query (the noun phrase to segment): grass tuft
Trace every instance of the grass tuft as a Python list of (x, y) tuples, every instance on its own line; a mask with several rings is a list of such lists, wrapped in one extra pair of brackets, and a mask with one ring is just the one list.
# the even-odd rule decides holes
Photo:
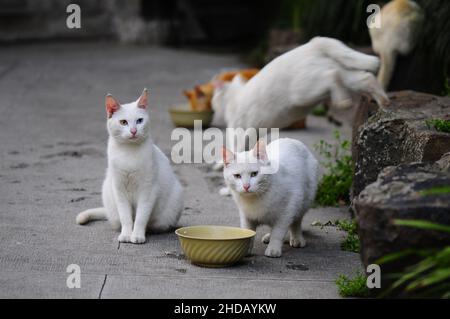
[(426, 124), (428, 128), (434, 127), (437, 131), (446, 133), (450, 133), (450, 120), (439, 119), (437, 118), (435, 119), (430, 119), (426, 120)]
[(369, 297), (369, 290), (367, 286), (367, 280), (366, 276), (358, 272), (352, 279), (344, 275), (340, 275), (336, 281), (336, 286), (337, 284), (339, 294), (343, 297)]
[(350, 189), (353, 177), (353, 164), (350, 152), (350, 142), (347, 140), (342, 140), (339, 132), (335, 131), (334, 136), (336, 141), (332, 144), (322, 140), (314, 147), (325, 160), (321, 163), (327, 170), (319, 183), (315, 201), (317, 205), (324, 206), (337, 206), (342, 203), (348, 204), (350, 199), (349, 196)]
[(347, 234), (343, 241), (341, 243), (341, 249), (344, 251), (348, 251), (352, 252), (359, 253), (360, 249), (360, 242), (357, 231), (357, 225), (355, 221), (354, 220), (350, 221), (344, 220), (337, 220), (336, 222), (336, 226), (341, 230), (347, 232)]
[(347, 233), (345, 238), (341, 243), (341, 250), (359, 253), (360, 247), (360, 243), (357, 231), (357, 223), (353, 220), (350, 221), (346, 220), (337, 220), (333, 221), (329, 221), (324, 224), (318, 221), (314, 221), (311, 225), (321, 227), (321, 229), (328, 226), (331, 227), (337, 227), (338, 229)]

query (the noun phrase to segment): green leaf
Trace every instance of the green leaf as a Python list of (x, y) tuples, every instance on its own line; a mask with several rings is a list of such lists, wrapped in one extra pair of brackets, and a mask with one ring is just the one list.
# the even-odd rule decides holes
[(395, 289), (406, 283), (425, 271), (435, 266), (435, 262), (430, 258), (428, 258), (411, 267), (413, 270), (409, 272), (406, 272), (402, 277), (392, 284), (392, 289)]
[(384, 264), (400, 259), (415, 253), (415, 250), (413, 249), (410, 249), (402, 251), (393, 253), (392, 253), (382, 257), (375, 261), (376, 264)]
[(436, 186), (438, 187), (434, 187), (427, 189), (419, 191), (419, 193), (423, 196), (437, 195), (446, 194), (450, 193), (450, 186)]
[(448, 269), (436, 269), (436, 270), (421, 278), (409, 284), (406, 288), (407, 291), (409, 291), (420, 288), (435, 284), (444, 280), (448, 278), (450, 278), (450, 268), (446, 268)]
[(400, 226), (405, 226), (418, 228), (422, 229), (433, 230), (443, 232), (450, 233), (450, 226), (434, 223), (424, 220), (407, 220), (395, 219), (393, 224)]

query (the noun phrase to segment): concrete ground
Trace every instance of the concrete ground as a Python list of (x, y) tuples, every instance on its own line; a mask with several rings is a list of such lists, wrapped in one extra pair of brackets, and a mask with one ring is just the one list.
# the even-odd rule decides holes
[[(310, 225), (314, 220), (325, 221), (350, 217), (345, 208), (318, 208), (310, 210), (304, 221), (308, 246), (302, 249), (294, 249), (285, 245), (282, 257), (277, 259), (263, 257), (265, 246), (259, 242), (264, 230), (258, 231), (254, 254), (236, 266), (222, 269), (210, 269), (194, 266), (184, 259), (175, 233), (150, 235), (145, 245), (118, 244), (117, 235), (106, 222), (94, 222), (86, 226), (75, 225), (75, 216), (83, 209), (100, 206), (100, 189), (105, 171), (105, 153), (107, 137), (103, 101), (106, 93), (111, 92), (120, 100), (126, 102), (136, 99), (145, 86), (150, 90), (152, 129), (155, 142), (166, 154), (170, 154), (172, 125), (167, 110), (170, 106), (184, 101), (181, 90), (208, 79), (223, 67), (243, 67), (236, 56), (162, 48), (117, 45), (109, 43), (72, 43), (11, 46), (0, 49), (0, 142), (1, 146), (0, 197), (0, 298), (307, 298), (338, 298), (334, 282), (339, 274), (352, 274), (361, 268), (358, 254), (339, 250), (344, 233), (330, 227), (322, 229)], [(206, 164), (173, 166), (186, 189), (187, 197), (180, 225), (207, 224), (238, 225), (239, 221), (234, 201), (217, 195), (222, 183), (221, 173), (210, 170)], [(335, 128), (323, 118), (309, 117), (307, 130), (287, 131), (281, 134), (300, 139), (310, 147), (320, 139), (329, 139)], [(66, 267), (75, 263), (81, 267), (81, 288), (68, 289)], [(344, 136), (350, 136), (349, 127), (342, 129)]]

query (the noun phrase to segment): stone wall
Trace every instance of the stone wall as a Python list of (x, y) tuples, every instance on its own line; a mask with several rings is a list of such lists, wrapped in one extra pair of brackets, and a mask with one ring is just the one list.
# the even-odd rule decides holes
[(380, 258), (391, 253), (413, 248), (418, 249), (422, 248), (439, 247), (450, 245), (450, 235), (443, 232), (427, 231), (415, 228), (394, 225), (394, 219), (423, 220), (446, 225), (450, 225), (450, 192), (438, 191), (447, 189), (450, 185), (450, 153), (435, 163), (411, 163), (388, 167), (382, 170), (376, 181), (365, 188), (354, 201), (360, 241), (361, 241), (361, 258), (365, 266), (374, 263)]
[(355, 162), (355, 172), (352, 190), (352, 197), (357, 196), (366, 186), (375, 181), (382, 169), (388, 166), (394, 166), (404, 163), (435, 161), (439, 160), (444, 153), (450, 152), (450, 134), (439, 132), (427, 126), (426, 120), (433, 118), (450, 118), (450, 97), (442, 97), (410, 91), (401, 91), (389, 94), (391, 101), (390, 105), (384, 109), (380, 109), (371, 101), (366, 101), (361, 104), (356, 115), (353, 130), (352, 155)]

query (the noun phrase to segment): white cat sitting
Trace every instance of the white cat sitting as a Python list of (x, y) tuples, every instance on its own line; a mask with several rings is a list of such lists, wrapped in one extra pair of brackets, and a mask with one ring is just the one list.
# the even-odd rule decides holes
[[(224, 169), (223, 173), (225, 181), (239, 210), (241, 227), (256, 230), (257, 226), (264, 224), (271, 227), (271, 233), (264, 236), (263, 241), (269, 244), (264, 254), (269, 257), (280, 257), (282, 252), (282, 244), (289, 229), (290, 233), (290, 246), (295, 247), (304, 247), (306, 243), (302, 233), (302, 219), (315, 197), (318, 181), (318, 162), (304, 144), (297, 140), (286, 138), (282, 138), (272, 142), (266, 147), (264, 140), (260, 140), (251, 151), (241, 152), (236, 154), (225, 148), (223, 152)], [(264, 169), (278, 167), (277, 172), (272, 174), (264, 173)]]
[(212, 102), (213, 109), (219, 113), (223, 113), (227, 126), (233, 128), (284, 128), (308, 114), (318, 103), (330, 100), (332, 105), (339, 107), (347, 107), (352, 105), (352, 95), (369, 95), (381, 106), (387, 105), (388, 98), (373, 74), (379, 67), (379, 59), (350, 49), (338, 40), (322, 37), (316, 37), (307, 43), (278, 57), (268, 64), (257, 74), (246, 83), (239, 75), (234, 77), (233, 81), (215, 90)]
[(148, 112), (148, 94), (146, 88), (137, 101), (122, 105), (110, 95), (106, 95), (107, 127), (109, 133), (108, 148), (108, 166), (102, 190), (103, 207), (87, 210), (79, 214), (76, 219), (77, 224), (84, 224), (91, 220), (103, 219), (107, 218), (114, 228), (121, 231), (118, 238), (119, 242), (144, 243), (147, 228), (153, 231), (164, 231), (177, 225), (183, 206), (183, 188), (173, 172), (168, 159), (153, 142), (150, 136), (150, 120)]

